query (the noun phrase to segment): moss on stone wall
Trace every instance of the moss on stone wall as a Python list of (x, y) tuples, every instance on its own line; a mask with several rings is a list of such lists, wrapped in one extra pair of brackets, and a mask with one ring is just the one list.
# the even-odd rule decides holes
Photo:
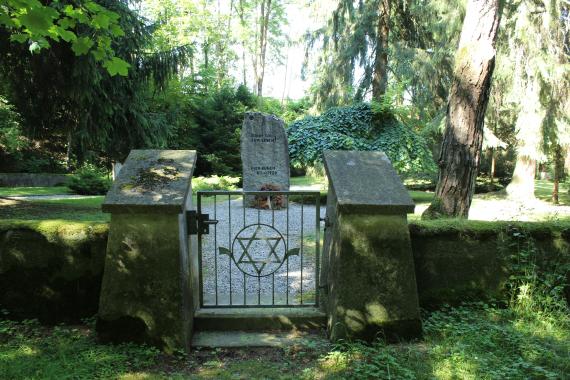
[[(570, 222), (563, 221), (541, 222), (494, 222), (455, 220), (435, 220), (410, 223), (410, 228), (420, 303), (424, 308), (436, 308), (445, 303), (456, 304), (466, 301), (483, 300), (504, 300), (509, 296), (508, 281), (516, 273), (521, 257), (528, 254), (530, 248), (533, 252), (533, 263), (538, 273), (550, 271), (561, 266), (570, 267)], [(566, 297), (570, 299), (570, 274), (567, 270), (565, 275)]]
[(326, 298), (328, 303), (330, 337), (334, 340), (346, 338), (372, 340), (380, 334), (389, 339), (400, 337), (416, 337), (421, 333), (421, 328), (409, 234), (405, 215), (379, 215), (341, 214), (335, 226), (335, 241), (332, 246), (329, 267), (328, 284), (329, 294)]
[[(47, 322), (72, 321), (95, 314), (98, 309), (99, 294), (109, 227), (107, 223), (93, 223), (62, 220), (28, 221), (0, 220), (0, 309), (7, 309), (15, 316), (40, 319)], [(537, 249), (537, 265), (544, 271), (556, 266), (570, 265), (570, 222), (489, 222), (457, 220), (414, 221), (409, 225), (421, 307), (432, 308), (447, 303), (494, 298), (506, 298), (506, 280), (513, 272), (513, 260), (520, 251), (521, 244), (531, 238)], [(570, 283), (570, 273), (566, 273), (566, 283)], [(570, 290), (567, 286), (566, 295), (570, 300)]]
[(105, 252), (108, 227), (104, 224), (72, 223), (65, 221), (0, 221), (0, 298), (0, 307), (8, 310), (12, 316), (20, 318), (37, 318), (45, 322), (75, 321), (95, 314), (97, 310)]

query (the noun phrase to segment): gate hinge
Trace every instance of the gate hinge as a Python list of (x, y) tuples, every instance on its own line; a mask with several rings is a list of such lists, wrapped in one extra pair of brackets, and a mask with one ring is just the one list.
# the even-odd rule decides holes
[(209, 234), (209, 226), (217, 224), (218, 220), (209, 220), (209, 214), (200, 214), (194, 210), (186, 211), (187, 235), (191, 235), (204, 234)]

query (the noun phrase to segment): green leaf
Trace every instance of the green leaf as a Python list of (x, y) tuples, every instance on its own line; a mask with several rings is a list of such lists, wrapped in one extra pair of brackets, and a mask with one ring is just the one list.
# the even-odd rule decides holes
[(128, 76), (128, 70), (131, 65), (119, 57), (113, 57), (109, 60), (105, 61), (103, 65), (107, 70), (112, 77), (118, 74), (122, 76)]
[(91, 51), (91, 53), (97, 61), (102, 61), (106, 55), (106, 51), (99, 47), (96, 49)]
[(93, 45), (94, 43), (90, 38), (86, 37), (80, 37), (73, 41), (71, 48), (73, 52), (74, 52), (76, 56), (83, 55), (87, 53)]
[(84, 3), (84, 7), (91, 12), (96, 13), (101, 11), (102, 9), (102, 7), (96, 3), (92, 1), (91, 1)]
[(58, 23), (61, 27), (62, 28), (68, 30), (66, 29), (74, 28), (76, 25), (76, 21), (68, 17), (64, 17), (58, 21)]
[(220, 255), (226, 255), (231, 257), (232, 255), (231, 251), (228, 249), (224, 247), (218, 247)]
[(93, 17), (92, 21), (92, 25), (97, 29), (99, 28), (106, 29), (109, 27), (110, 22), (110, 18), (106, 15), (103, 13), (98, 13)]
[(112, 24), (109, 29), (112, 35), (116, 37), (120, 37), (125, 35), (124, 31), (117, 25), (116, 24)]
[(53, 20), (57, 18), (59, 14), (56, 10), (50, 7), (42, 6), (41, 7), (33, 8), (26, 9), (26, 13), (19, 17), (21, 24), (31, 32), (35, 34), (43, 35), (47, 34), (49, 29), (53, 24)]
[(29, 36), (28, 34), (20, 33), (16, 33), (18, 34), (13, 34), (10, 36), (10, 40), (13, 41), (21, 43), (23, 43), (27, 41)]
[(300, 248), (295, 248), (288, 250), (288, 251), (285, 257), (286, 258), (290, 256), (298, 256), (300, 252)]
[(0, 14), (0, 25), (4, 25), (8, 27), (14, 27), (15, 25), (14, 21), (6, 14)]
[(75, 41), (77, 38), (75, 34), (71, 31), (66, 30), (60, 27), (57, 28), (59, 35), (64, 41), (68, 42)]

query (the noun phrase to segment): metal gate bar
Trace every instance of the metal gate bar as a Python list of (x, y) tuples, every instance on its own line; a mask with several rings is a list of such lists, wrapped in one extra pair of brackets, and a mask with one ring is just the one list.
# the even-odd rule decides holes
[[(305, 307), (318, 305), (320, 246), (320, 191), (197, 191), (200, 308), (255, 307)], [(305, 246), (307, 213), (305, 202), (307, 198), (314, 201), (314, 259), (306, 258), (307, 251)], [(248, 287), (252, 277), (257, 279), (257, 286), (256, 302), (252, 302), (252, 293)], [(245, 207), (249, 199), (260, 200), (257, 209), (257, 218), (248, 218), (255, 213), (255, 208)], [(297, 268), (300, 272), (298, 292), (293, 286), (291, 275)], [(285, 293), (276, 293), (276, 273), (280, 284), (285, 283)], [(299, 228), (293, 228), (290, 217), (296, 215), (299, 210)], [(241, 226), (236, 226), (237, 219), (231, 215), (236, 213), (242, 207)], [(237, 296), (240, 284), (238, 277), (242, 277), (243, 292), (241, 297)], [(314, 292), (314, 297), (307, 297), (306, 283), (311, 283), (309, 291)], [(219, 241), (218, 234), (224, 233), (227, 228), (227, 248), (225, 238)], [(312, 278), (305, 280), (307, 270), (310, 266)], [(290, 200), (292, 195), (300, 199), (300, 204)], [(227, 300), (222, 297), (224, 289), (228, 289)], [(263, 292), (262, 298), (262, 287), (271, 289), (271, 293)], [(219, 196), (227, 197), (227, 201), (218, 202)], [(262, 201), (268, 209), (261, 209)], [(235, 277), (240, 270), (242, 276)], [(267, 255), (260, 260), (260, 254)], [(298, 303), (292, 296), (296, 294)], [(210, 272), (213, 268), (213, 279)], [(213, 203), (205, 199), (213, 199)], [(227, 264), (224, 256), (228, 257)], [(282, 299), (276, 298), (278, 294)]]

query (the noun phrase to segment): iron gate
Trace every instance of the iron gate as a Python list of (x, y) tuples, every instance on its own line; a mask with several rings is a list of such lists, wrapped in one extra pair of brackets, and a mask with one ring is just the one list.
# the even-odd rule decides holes
[(201, 308), (254, 307), (298, 307), (318, 305), (318, 278), (320, 247), (320, 192), (314, 191), (197, 191), (197, 204), (200, 301)]

